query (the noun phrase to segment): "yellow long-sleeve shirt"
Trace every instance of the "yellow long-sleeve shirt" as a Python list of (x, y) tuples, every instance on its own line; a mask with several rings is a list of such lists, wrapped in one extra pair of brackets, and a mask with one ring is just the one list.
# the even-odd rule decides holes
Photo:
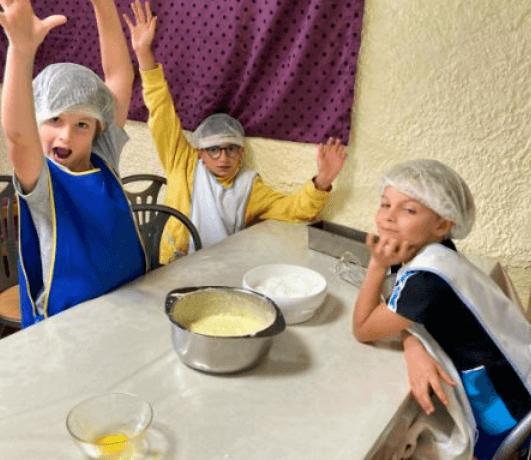
[[(190, 217), (190, 204), (195, 168), (199, 158), (199, 152), (188, 141), (184, 135), (181, 122), (175, 111), (171, 95), (161, 65), (154, 69), (141, 72), (144, 100), (149, 112), (149, 125), (158, 153), (159, 158), (167, 175), (168, 185), (166, 204)], [(329, 193), (316, 189), (310, 179), (301, 190), (293, 195), (275, 191), (257, 175), (245, 211), (245, 221), (247, 225), (263, 220), (271, 219), (291, 222), (310, 221), (318, 215), (326, 203)], [(188, 241), (188, 233), (185, 227), (172, 219), (167, 225), (161, 249), (161, 261), (167, 263), (176, 251), (186, 252)], [(223, 186), (230, 187), (234, 179), (233, 177), (219, 181)]]

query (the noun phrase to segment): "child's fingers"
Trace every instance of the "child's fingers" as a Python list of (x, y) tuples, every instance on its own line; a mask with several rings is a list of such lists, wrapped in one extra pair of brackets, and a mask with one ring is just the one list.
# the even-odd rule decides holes
[(135, 2), (131, 4), (131, 6), (133, 10), (137, 24), (141, 23), (145, 23), (146, 21), (143, 9), (141, 4), (139, 0), (135, 0)]
[(379, 239), (378, 244), (379, 247), (383, 254), (384, 253), (390, 255), (398, 253), (401, 249), (402, 243), (397, 240), (398, 239), (391, 238), (387, 236)]
[(52, 15), (42, 20), (42, 24), (44, 29), (46, 32), (46, 34), (52, 29), (67, 22), (67, 20), (66, 16), (62, 15)]
[(125, 22), (130, 30), (131, 31), (133, 30), (134, 26), (131, 20), (127, 14), (125, 13), (123, 13), (122, 16)]
[(428, 380), (422, 379), (421, 381), (415, 380), (410, 380), (410, 389), (412, 394), (419, 405), (424, 412), (429, 415), (434, 411), (434, 406), (430, 396), (430, 387), (433, 383)]
[[(322, 150), (325, 151), (333, 152), (340, 155), (344, 155), (346, 151), (345, 147), (338, 138), (336, 138), (330, 137), (325, 145), (321, 144), (319, 145)], [(328, 147), (325, 150), (324, 147)]]
[(144, 4), (146, 17), (148, 22), (151, 22), (153, 16), (149, 1), (146, 1)]
[(438, 363), (437, 365), (437, 369), (440, 377), (448, 384), (453, 387), (456, 385), (455, 382), (445, 371)]
[(347, 152), (346, 147), (342, 144), (340, 144), (339, 147), (338, 152), (341, 157), (345, 158), (347, 156)]
[(378, 237), (373, 233), (368, 233), (366, 237), (366, 245), (370, 248), (374, 248), (376, 245), (378, 241)]
[(434, 406), (429, 395), (428, 391), (424, 391), (417, 394), (412, 390), (412, 392), (414, 396), (421, 408), (425, 413), (429, 415), (434, 412)]
[(415, 251), (415, 247), (410, 244), (406, 241), (402, 241), (398, 246), (396, 250), (398, 259), (401, 261), (405, 261), (410, 259), (409, 258), (413, 255)]
[(435, 378), (431, 381), (430, 379), (430, 385), (438, 399), (445, 405), (449, 404), (448, 403), (448, 399), (446, 394), (440, 383), (439, 378)]

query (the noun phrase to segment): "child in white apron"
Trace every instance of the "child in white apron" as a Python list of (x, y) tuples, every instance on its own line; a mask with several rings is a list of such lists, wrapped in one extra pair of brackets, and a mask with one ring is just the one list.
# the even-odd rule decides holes
[[(418, 337), (455, 381), (458, 407), (449, 407), (448, 412), (464, 421), (465, 440), (460, 451), (450, 442), (438, 444), (434, 441), (430, 458), (469, 458), (472, 454), (480, 460), (490, 459), (504, 438), (531, 409), (531, 328), (516, 305), (512, 303), (489, 277), (456, 251), (450, 238), (464, 238), (471, 230), (475, 216), (474, 200), (466, 184), (460, 176), (450, 168), (434, 160), (414, 160), (395, 167), (382, 177), (380, 188), (383, 197), (375, 219), (379, 238), (369, 234), (367, 242), (372, 257), (356, 303), (353, 319), (353, 333), (359, 341), (370, 342), (407, 330)], [(387, 305), (380, 303), (381, 289), (389, 266), (403, 264), (397, 275), (395, 287)]]

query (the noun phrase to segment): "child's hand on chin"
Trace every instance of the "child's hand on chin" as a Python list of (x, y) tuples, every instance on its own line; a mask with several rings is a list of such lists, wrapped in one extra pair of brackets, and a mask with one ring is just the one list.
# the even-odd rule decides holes
[(367, 234), (366, 243), (371, 254), (371, 262), (376, 264), (382, 268), (386, 269), (394, 265), (400, 264), (409, 261), (414, 256), (418, 249), (406, 241), (402, 241), (388, 236), (377, 237), (374, 233)]

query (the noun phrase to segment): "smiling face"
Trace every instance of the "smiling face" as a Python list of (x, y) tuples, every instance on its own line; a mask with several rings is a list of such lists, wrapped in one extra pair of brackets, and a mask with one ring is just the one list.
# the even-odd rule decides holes
[[(245, 148), (230, 144), (225, 144), (207, 149), (199, 149), (199, 157), (208, 170), (217, 177), (222, 179), (230, 177), (234, 175), (240, 166), (244, 151)], [(211, 150), (215, 150), (217, 148), (216, 152), (214, 155), (207, 153)]]
[(375, 218), (378, 231), (380, 238), (385, 237), (389, 238), (402, 242), (407, 242), (411, 245), (419, 250), (426, 245), (433, 242), (440, 242), (450, 230), (454, 224), (450, 221), (444, 219), (423, 204), (401, 193), (389, 185), (384, 190), (379, 208)]
[(83, 114), (72, 112), (65, 112), (54, 118), (44, 121), (41, 125), (39, 131), (43, 152), (57, 163), (63, 165), (73, 172), (82, 172), (91, 169), (90, 160), (93, 139), (95, 138), (98, 123), (96, 119)]

